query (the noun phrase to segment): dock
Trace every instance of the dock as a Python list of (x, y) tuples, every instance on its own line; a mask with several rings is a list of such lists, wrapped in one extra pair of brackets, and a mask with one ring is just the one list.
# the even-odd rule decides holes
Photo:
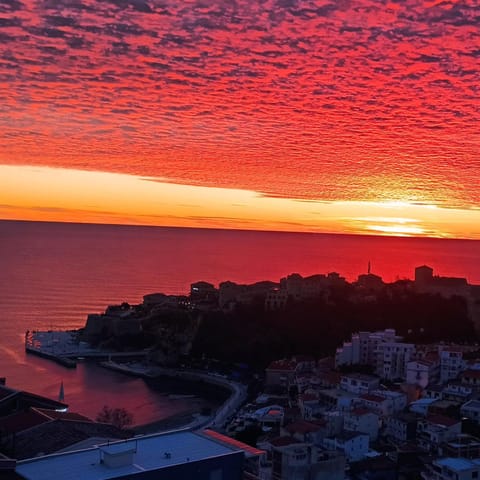
[(146, 357), (148, 351), (142, 350), (143, 351), (121, 352), (94, 348), (90, 344), (78, 340), (78, 331), (27, 331), (25, 335), (25, 349), (27, 353), (51, 360), (67, 368), (76, 368), (77, 362), (80, 359), (108, 360), (112, 358), (121, 359), (142, 359)]

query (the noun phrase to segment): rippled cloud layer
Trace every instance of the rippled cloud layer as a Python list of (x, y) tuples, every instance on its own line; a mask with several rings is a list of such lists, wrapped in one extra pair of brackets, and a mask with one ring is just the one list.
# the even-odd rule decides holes
[(6, 164), (31, 164), (126, 173), (166, 179), (178, 183), (252, 190), (274, 197), (327, 200), (401, 201), (457, 208), (480, 208), (480, 107), (479, 103), (480, 7), (474, 0), (447, 1), (251, 0), (161, 0), (0, 0), (0, 162)]

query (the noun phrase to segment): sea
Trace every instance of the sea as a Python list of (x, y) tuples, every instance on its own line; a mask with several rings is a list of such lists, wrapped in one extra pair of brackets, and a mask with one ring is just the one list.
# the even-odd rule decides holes
[(413, 277), (415, 266), (427, 264), (439, 275), (465, 277), (471, 283), (480, 285), (480, 241), (464, 240), (246, 231), (12, 221), (0, 221), (0, 377), (6, 377), (6, 385), (58, 399), (60, 384), (64, 383), (65, 401), (72, 410), (94, 418), (104, 405), (126, 408), (134, 413), (134, 424), (144, 424), (184, 412), (192, 408), (192, 399), (153, 390), (141, 379), (105, 370), (91, 363), (79, 363), (77, 369), (68, 369), (47, 360), (26, 354), (24, 348), (25, 330), (63, 330), (81, 328), (85, 323), (87, 314), (103, 312), (108, 305), (124, 302), (141, 303), (143, 295), (150, 293), (187, 294), (191, 283), (202, 280), (215, 284), (227, 280), (242, 283), (279, 279), (293, 272), (306, 276), (317, 273), (337, 272), (351, 282), (369, 268), (387, 282)]

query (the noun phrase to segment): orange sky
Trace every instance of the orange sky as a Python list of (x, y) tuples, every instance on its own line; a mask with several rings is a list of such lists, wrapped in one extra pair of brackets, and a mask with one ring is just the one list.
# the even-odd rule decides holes
[(401, 2), (296, 0), (181, 2), (142, 0), (103, 1), (85, 0), (14, 0), (0, 4), (0, 218), (261, 229), (472, 238), (480, 238), (480, 133), (478, 4), (473, 1), (426, 2), (407, 0)]

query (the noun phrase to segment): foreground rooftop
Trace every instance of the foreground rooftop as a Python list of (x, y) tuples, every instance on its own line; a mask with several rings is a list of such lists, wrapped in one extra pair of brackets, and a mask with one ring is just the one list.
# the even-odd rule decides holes
[(205, 435), (188, 431), (177, 431), (168, 433), (135, 438), (123, 441), (100, 445), (92, 448), (26, 460), (18, 463), (16, 470), (20, 475), (27, 479), (48, 480), (52, 478), (52, 472), (56, 472), (54, 477), (66, 480), (87, 480), (91, 479), (100, 480), (112, 478), (118, 478), (148, 471), (154, 471), (173, 466), (221, 456), (237, 455), (242, 449), (227, 446), (217, 442)]

